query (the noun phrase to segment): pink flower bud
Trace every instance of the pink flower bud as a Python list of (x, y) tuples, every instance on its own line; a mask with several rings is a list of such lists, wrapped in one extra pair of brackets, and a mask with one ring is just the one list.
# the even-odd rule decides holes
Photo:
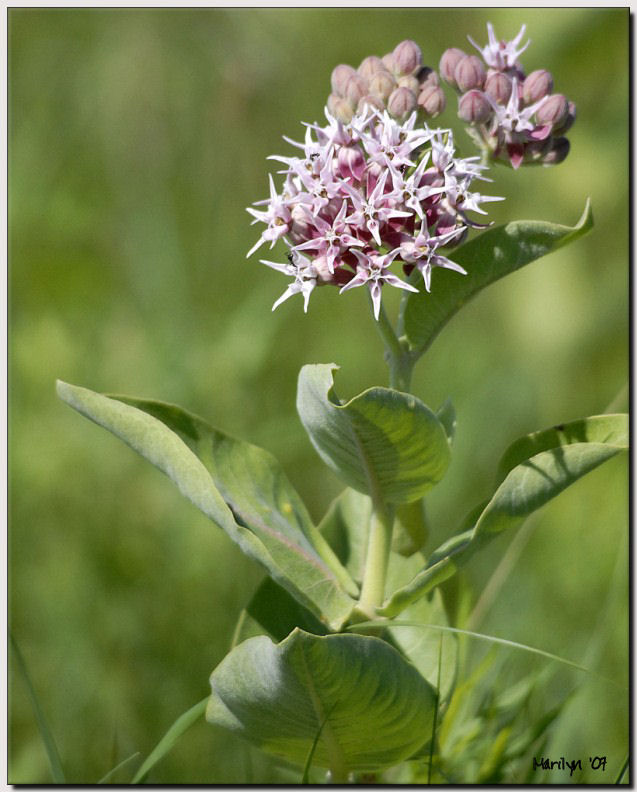
[(576, 117), (576, 107), (575, 103), (568, 101), (568, 112), (566, 117), (564, 121), (558, 126), (554, 127), (553, 132), (559, 134), (563, 134), (570, 129), (575, 121)]
[(356, 73), (355, 69), (349, 65), (345, 64), (340, 64), (333, 69), (331, 76), (331, 81), (332, 91), (339, 96), (344, 96), (346, 84), (349, 78)]
[(553, 94), (546, 99), (536, 112), (536, 118), (539, 124), (552, 124), (557, 127), (565, 121), (567, 117), (569, 109), (566, 97), (561, 94)]
[(328, 266), (327, 256), (323, 255), (319, 255), (311, 260), (317, 274), (317, 285), (324, 285), (334, 282), (334, 278)]
[(544, 156), (548, 154), (551, 150), (553, 145), (553, 138), (550, 136), (543, 140), (536, 140), (530, 141), (525, 144), (525, 161), (537, 162), (542, 160)]
[(416, 95), (406, 87), (398, 87), (393, 91), (388, 100), (387, 105), (387, 109), (390, 114), (400, 119), (404, 118), (416, 108)]
[(339, 175), (344, 179), (352, 177), (357, 181), (361, 181), (366, 165), (365, 158), (362, 151), (358, 146), (352, 147), (343, 146), (339, 148), (337, 159)]
[(459, 60), (454, 71), (454, 77), (456, 85), (461, 92), (465, 92), (472, 89), (482, 89), (486, 77), (486, 73), (482, 62), (478, 56), (468, 55)]
[(438, 170), (439, 169), (435, 168), (430, 168), (425, 171), (422, 178), (420, 182), (420, 186), (424, 186), (427, 185), (433, 187), (440, 187), (444, 185), (444, 178)]
[(547, 70), (541, 69), (533, 72), (526, 77), (523, 84), (523, 91), (522, 96), (525, 104), (529, 105), (533, 104), (551, 93), (553, 89), (553, 79), (551, 74)]
[(362, 111), (366, 106), (370, 108), (374, 108), (380, 110), (385, 110), (385, 105), (383, 99), (377, 96), (371, 94), (367, 94), (359, 100), (357, 107), (357, 111)]
[(342, 95), (355, 107), (361, 98), (368, 93), (368, 88), (367, 81), (361, 76), (358, 73), (354, 72), (345, 83), (344, 91)]
[(307, 219), (307, 215), (303, 208), (300, 204), (295, 204), (291, 211), (291, 222), (289, 226), (288, 235), (292, 241), (296, 244), (307, 240), (311, 229)]
[(512, 91), (512, 82), (507, 75), (501, 72), (493, 71), (487, 77), (484, 86), (484, 92), (496, 103), (502, 105), (506, 105), (510, 98)]
[(440, 81), (438, 75), (434, 69), (424, 66), (415, 74), (420, 84), (421, 88), (425, 85), (431, 85), (440, 86)]
[(477, 124), (486, 123), (494, 110), (483, 92), (474, 89), (464, 94), (459, 100), (458, 109), (458, 115), (460, 119), (468, 123)]
[(460, 49), (456, 48), (448, 48), (443, 54), (440, 61), (439, 68), (440, 75), (443, 80), (454, 87), (456, 87), (456, 84), (454, 75), (456, 67), (461, 59), (466, 58), (466, 53)]
[(413, 93), (417, 95), (421, 88), (420, 84), (418, 80), (415, 76), (411, 75), (405, 75), (399, 77), (397, 82), (399, 87), (405, 87), (412, 91)]
[(441, 87), (430, 84), (426, 84), (421, 91), (418, 97), (418, 104), (428, 116), (433, 118), (443, 112), (446, 106), (446, 97)]
[(377, 97), (384, 101), (387, 100), (390, 95), (396, 87), (396, 83), (392, 75), (385, 70), (373, 75), (369, 82), (369, 93), (373, 96)]
[(412, 40), (404, 40), (396, 46), (392, 53), (395, 71), (399, 74), (404, 75), (409, 75), (414, 73), (422, 64), (422, 54), (419, 46)]
[(542, 159), (543, 164), (548, 165), (555, 165), (564, 161), (568, 154), (570, 149), (570, 144), (567, 138), (563, 137), (560, 137), (553, 140), (553, 145), (551, 150)]
[(376, 72), (383, 71), (387, 71), (382, 61), (379, 57), (371, 55), (367, 57), (362, 61), (357, 70), (359, 74), (369, 81)]
[[(439, 216), (436, 228), (436, 234), (441, 236), (458, 228), (458, 221), (456, 216), (449, 213), (444, 213)], [(451, 238), (444, 246), (445, 248), (454, 247), (463, 242), (467, 235), (468, 231), (467, 227), (465, 227), (464, 231)]]
[(396, 72), (395, 63), (393, 53), (388, 53), (381, 58), (382, 62), (385, 67), (390, 73), (395, 74)]
[(354, 107), (345, 99), (332, 92), (327, 99), (327, 107), (332, 116), (343, 123), (349, 123), (354, 115)]

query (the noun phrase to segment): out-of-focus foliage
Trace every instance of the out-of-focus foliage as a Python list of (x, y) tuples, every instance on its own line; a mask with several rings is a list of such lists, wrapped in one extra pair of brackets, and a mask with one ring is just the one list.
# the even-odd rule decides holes
[[(268, 155), (288, 149), (280, 136), (302, 137), (301, 120), (320, 121), (333, 65), (387, 52), (405, 37), (420, 42), (426, 63), (435, 67), (447, 46), (467, 47), (465, 33), (483, 43), (489, 19), (502, 37), (513, 37), (525, 21), (533, 43), (521, 58), (527, 70), (546, 68), (579, 109), (569, 158), (555, 169), (493, 170), (488, 192), (508, 198), (488, 208), (495, 223), (534, 218), (573, 225), (590, 195), (595, 216), (594, 233), (488, 288), (451, 321), (417, 368), (412, 390), (429, 405), (452, 398), (459, 419), (450, 471), (428, 500), (433, 548), (458, 528), (465, 511), (490, 493), (498, 458), (512, 439), (530, 431), (604, 411), (627, 381), (628, 167), (628, 11), (622, 9), (473, 9), (12, 9), (9, 14), (10, 98), (10, 620), (72, 782), (92, 782), (136, 750), (146, 756), (175, 718), (206, 695), (209, 675), (230, 647), (236, 619), (262, 575), (154, 470), (108, 435), (82, 421), (54, 397), (55, 377), (97, 389), (178, 402), (228, 432), (274, 452), (318, 521), (341, 485), (310, 447), (294, 408), (297, 373), (304, 363), (339, 363), (339, 396), (387, 383), (381, 350), (364, 294), (317, 291), (306, 316), (298, 297), (270, 314), (281, 280), (245, 254), (259, 235), (243, 208), (267, 194)], [(592, 666), (621, 685), (627, 678), (627, 482), (625, 461), (616, 458), (545, 508), (522, 555), (479, 626), (486, 632), (534, 645)], [(609, 767), (619, 768), (627, 749), (627, 704), (620, 688), (562, 672), (533, 705), (548, 713), (579, 682), (549, 733), (545, 755), (608, 756)], [(286, 782), (300, 779), (234, 737), (201, 721), (153, 771), (149, 782)], [(51, 778), (29, 701), (19, 676), (12, 674), (10, 782), (43, 783)], [(469, 582), (479, 594), (511, 539), (503, 535), (472, 562)], [(448, 92), (449, 107), (438, 122), (455, 127), (464, 156), (475, 153), (455, 117), (455, 98)], [(584, 781), (614, 781), (609, 777), (589, 772)], [(522, 659), (520, 675), (541, 661)], [(111, 780), (128, 781), (129, 766)], [(626, 409), (625, 394), (613, 408)]]

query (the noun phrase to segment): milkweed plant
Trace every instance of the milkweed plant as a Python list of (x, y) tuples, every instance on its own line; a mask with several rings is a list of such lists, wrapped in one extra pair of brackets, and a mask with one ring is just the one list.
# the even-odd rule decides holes
[[(374, 386), (346, 400), (336, 393), (334, 363), (305, 365), (298, 376), (297, 411), (316, 453), (346, 486), (317, 525), (272, 454), (228, 435), (173, 404), (127, 397), (108, 397), (60, 381), (58, 395), (74, 408), (116, 435), (165, 473), (187, 497), (265, 571), (265, 578), (239, 618), (232, 648), (210, 677), (211, 693), (176, 723), (178, 733), (202, 715), (298, 769), (298, 779), (322, 782), (483, 783), (508, 781), (517, 760), (540, 751), (557, 711), (530, 717), (527, 706), (538, 676), (525, 678), (498, 698), (493, 692), (468, 705), (468, 681), (462, 677), (460, 642), (473, 634), (446, 600), (450, 579), (498, 534), (515, 531), (533, 513), (575, 481), (627, 448), (627, 415), (603, 414), (554, 426), (515, 440), (502, 456), (490, 498), (469, 511), (462, 525), (437, 548), (429, 548), (424, 498), (443, 479), (452, 455), (456, 420), (450, 401), (433, 410), (410, 391), (411, 372), (445, 324), (471, 297), (491, 283), (589, 232), (593, 223), (589, 204), (574, 227), (538, 221), (513, 221), (495, 228), (488, 218), (489, 204), (505, 197), (492, 194), (495, 164), (519, 171), (531, 166), (556, 167), (567, 158), (576, 105), (555, 89), (552, 74), (542, 68), (526, 73), (519, 59), (528, 47), (524, 26), (512, 41), (499, 40), (490, 24), (484, 47), (469, 37), (470, 52), (453, 47), (443, 52), (438, 71), (424, 65), (419, 45), (407, 39), (384, 57), (368, 56), (357, 68), (341, 63), (333, 71), (322, 122), (306, 123), (301, 141), (285, 137), (288, 152), (270, 156), (269, 195), (247, 209), (256, 229), (249, 255), (286, 278), (274, 307), (295, 296), (307, 312), (315, 289), (330, 287), (345, 300), (352, 289), (368, 290), (371, 316), (383, 340), (389, 387)], [(462, 157), (452, 130), (434, 125), (447, 102), (444, 85), (457, 94), (457, 112), (478, 152)], [(393, 322), (382, 300), (390, 289), (401, 290), (400, 308)], [(138, 769), (137, 781), (146, 775), (157, 755)], [(524, 773), (514, 780), (534, 780), (527, 760)], [(509, 644), (556, 659), (541, 649)], [(479, 672), (484, 681), (490, 672), (484, 663)]]

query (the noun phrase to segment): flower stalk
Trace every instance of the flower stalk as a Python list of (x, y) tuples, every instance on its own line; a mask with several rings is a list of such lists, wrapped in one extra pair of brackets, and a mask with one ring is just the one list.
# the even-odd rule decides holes
[(394, 517), (393, 510), (378, 500), (374, 504), (370, 522), (370, 528), (365, 569), (358, 609), (374, 617), (376, 608), (382, 605), (385, 595), (385, 585), (392, 539)]

